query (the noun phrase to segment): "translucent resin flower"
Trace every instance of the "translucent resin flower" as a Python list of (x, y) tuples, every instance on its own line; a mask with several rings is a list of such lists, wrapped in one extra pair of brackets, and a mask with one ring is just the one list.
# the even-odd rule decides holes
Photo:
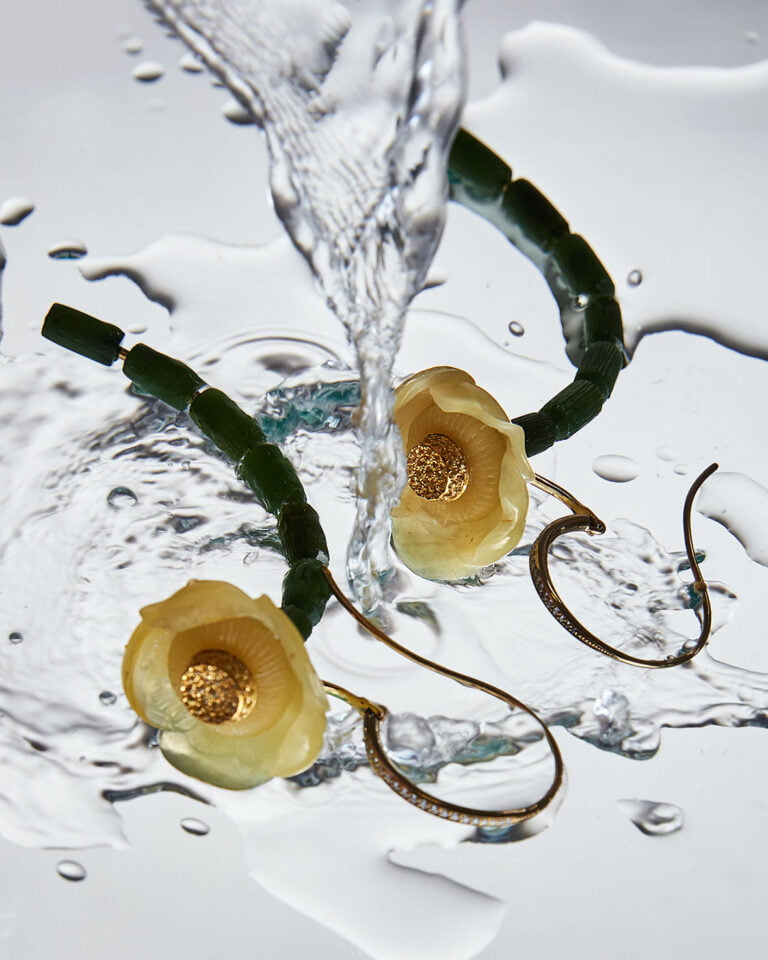
[(326, 695), (308, 657), (300, 633), (286, 615), (265, 596), (253, 600), (232, 584), (215, 581), (193, 581), (164, 601), (141, 609), (142, 621), (127, 644), (123, 662), (123, 685), (131, 706), (145, 722), (160, 729), (159, 745), (166, 758), (178, 769), (201, 780), (230, 789), (250, 788), (276, 776), (287, 777), (306, 769), (316, 758), (322, 746), (327, 706)]
[(526, 457), (523, 429), (511, 423), (500, 405), (465, 372), (451, 367), (435, 367), (413, 375), (396, 389), (394, 419), (401, 432), (407, 458), (408, 481), (397, 507), (392, 512), (392, 537), (397, 554), (412, 571), (428, 579), (455, 580), (468, 577), (508, 553), (521, 539), (528, 507), (527, 482), (535, 475)]

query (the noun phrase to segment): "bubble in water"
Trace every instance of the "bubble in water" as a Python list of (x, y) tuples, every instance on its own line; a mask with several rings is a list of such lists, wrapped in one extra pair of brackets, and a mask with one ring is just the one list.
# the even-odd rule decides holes
[(164, 74), (164, 69), (163, 65), (155, 61), (144, 61), (136, 66), (132, 72), (133, 79), (143, 83), (151, 83), (160, 79)]
[(519, 337), (523, 336), (525, 332), (524, 326), (517, 321), (511, 321), (508, 325), (508, 329), (510, 333), (514, 336)]
[(199, 836), (204, 836), (208, 834), (211, 828), (204, 822), (196, 818), (181, 818), (180, 825), (183, 830), (192, 835)]
[(190, 73), (199, 73), (204, 71), (204, 66), (197, 56), (191, 52), (187, 52), (179, 59), (179, 67), (184, 71)]
[(232, 123), (238, 125), (250, 125), (255, 122), (255, 118), (251, 111), (246, 108), (235, 99), (230, 97), (222, 106), (222, 113), (224, 117)]
[(116, 694), (108, 690), (104, 690), (99, 695), (99, 699), (102, 704), (106, 706), (110, 706), (114, 705), (117, 699)]
[(125, 52), (134, 55), (135, 55), (143, 51), (144, 45), (142, 39), (136, 36), (130, 36), (123, 41), (122, 47)]
[(112, 489), (107, 496), (107, 502), (109, 506), (115, 509), (121, 509), (135, 506), (138, 501), (136, 494), (127, 487), (119, 486)]
[(20, 644), (23, 640), (23, 633), (16, 631), (14, 631), (9, 634), (8, 638), (10, 643), (15, 644)]
[(632, 269), (627, 276), (627, 284), (630, 286), (635, 287), (639, 286), (642, 282), (643, 278), (642, 272), (638, 269)]
[(19, 224), (34, 211), (35, 207), (34, 203), (24, 197), (11, 197), (2, 203), (0, 207), (0, 224), (7, 226), (14, 226)]
[(87, 254), (87, 249), (84, 243), (74, 238), (69, 240), (61, 241), (50, 246), (47, 252), (49, 257), (53, 259), (66, 260), (80, 259)]
[(68, 860), (62, 860), (57, 865), (57, 871), (61, 877), (67, 880), (75, 882), (84, 880), (87, 874), (85, 869), (79, 862)]
[(671, 803), (632, 799), (623, 799), (617, 801), (619, 808), (635, 825), (643, 833), (650, 836), (664, 836), (677, 832), (684, 826), (684, 814), (680, 807)]
[(592, 465), (593, 472), (603, 479), (618, 483), (628, 482), (636, 478), (639, 473), (639, 466), (633, 459), (620, 455), (604, 455), (595, 459)]

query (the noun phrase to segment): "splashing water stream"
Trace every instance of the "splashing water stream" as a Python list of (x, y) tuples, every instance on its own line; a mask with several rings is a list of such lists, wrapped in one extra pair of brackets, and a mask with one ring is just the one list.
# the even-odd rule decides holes
[(387, 519), (403, 485), (404, 471), (397, 434), (391, 422), (392, 365), (400, 344), (404, 311), (422, 285), (442, 228), (447, 153), (463, 97), (455, 0), (404, 0), (382, 7), (374, 2), (350, 4), (333, 1), (260, 4), (247, 0), (222, 0), (217, 7), (194, 0), (151, 0), (153, 6), (264, 127), (270, 151), (272, 194), (276, 209), (298, 249), (305, 255), (354, 345), (362, 379), (358, 424), (362, 446), (357, 519), (350, 547), (348, 570), (365, 608), (374, 609), (378, 600), (377, 578), (389, 570)]

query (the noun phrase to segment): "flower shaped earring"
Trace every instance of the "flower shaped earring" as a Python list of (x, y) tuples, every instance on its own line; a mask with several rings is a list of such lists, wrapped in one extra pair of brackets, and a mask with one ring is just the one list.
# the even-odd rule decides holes
[(528, 483), (535, 476), (525, 454), (525, 434), (519, 426), (511, 423), (498, 403), (465, 372), (451, 367), (435, 367), (412, 376), (396, 389), (394, 419), (401, 433), (406, 454), (408, 483), (391, 515), (393, 541), (398, 555), (411, 570), (427, 579), (454, 580), (465, 578), (509, 552), (521, 539), (528, 507)]
[(525, 455), (523, 430), (509, 421), (500, 405), (465, 372), (448, 366), (425, 370), (405, 380), (396, 390), (394, 416), (401, 433), (406, 459), (408, 482), (391, 514), (393, 545), (401, 560), (414, 572), (427, 579), (453, 581), (467, 578), (510, 552), (521, 540), (529, 502), (526, 484), (530, 482), (567, 505), (573, 514), (550, 523), (538, 536), (530, 550), (530, 570), (533, 583), (548, 611), (575, 637), (598, 652), (625, 663), (650, 668), (671, 667), (688, 661), (705, 646), (711, 627), (711, 607), (707, 588), (699, 567), (691, 535), (691, 515), (694, 498), (703, 483), (718, 467), (713, 463), (695, 480), (686, 498), (683, 513), (686, 554), (695, 579), (692, 586), (701, 609), (701, 628), (699, 638), (688, 642), (680, 653), (660, 660), (632, 657), (595, 636), (572, 614), (557, 591), (549, 572), (548, 551), (559, 536), (580, 530), (592, 535), (605, 533), (605, 524), (587, 507), (560, 486), (534, 473)]
[(255, 786), (275, 776), (289, 777), (305, 769), (315, 760), (323, 744), (328, 700), (307, 654), (302, 637), (291, 619), (265, 596), (253, 600), (232, 584), (214, 581), (193, 581), (166, 600), (141, 609), (141, 621), (126, 646), (123, 661), (123, 685), (130, 705), (145, 722), (159, 729), (159, 744), (166, 759), (183, 772), (217, 786), (238, 790)]

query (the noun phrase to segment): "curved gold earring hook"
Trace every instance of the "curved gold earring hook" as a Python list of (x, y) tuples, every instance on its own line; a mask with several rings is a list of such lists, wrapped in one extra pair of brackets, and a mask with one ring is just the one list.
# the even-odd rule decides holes
[(532, 482), (542, 490), (560, 500), (571, 510), (573, 515), (561, 518), (549, 524), (536, 539), (530, 550), (530, 571), (534, 586), (547, 609), (559, 623), (579, 640), (595, 650), (623, 663), (650, 668), (668, 668), (688, 662), (701, 651), (707, 642), (711, 628), (711, 606), (707, 586), (702, 577), (692, 540), (691, 527), (691, 515), (694, 498), (707, 478), (719, 468), (716, 462), (704, 470), (696, 479), (689, 490), (683, 508), (683, 520), (685, 548), (694, 579), (691, 585), (701, 599), (701, 629), (699, 637), (680, 653), (661, 660), (645, 659), (620, 651), (596, 637), (571, 613), (560, 596), (551, 579), (548, 552), (553, 542), (563, 534), (584, 530), (591, 535), (605, 533), (606, 526), (593, 512), (556, 484), (538, 475)]
[(380, 724), (389, 715), (386, 707), (355, 695), (333, 683), (323, 682), (327, 692), (343, 700), (360, 712), (363, 718), (364, 741), (371, 768), (391, 789), (408, 802), (429, 813), (452, 821), (486, 827), (501, 827), (510, 826), (532, 818), (548, 807), (561, 787), (564, 773), (562, 758), (557, 742), (548, 727), (534, 711), (516, 698), (496, 687), (433, 662), (396, 642), (358, 611), (340, 590), (327, 566), (324, 573), (332, 591), (339, 602), (367, 631), (391, 649), (415, 663), (466, 686), (488, 693), (514, 709), (520, 709), (535, 719), (540, 726), (553, 757), (555, 768), (552, 784), (540, 799), (525, 807), (493, 811), (486, 811), (447, 802), (431, 795), (409, 780), (388, 758), (382, 746)]

